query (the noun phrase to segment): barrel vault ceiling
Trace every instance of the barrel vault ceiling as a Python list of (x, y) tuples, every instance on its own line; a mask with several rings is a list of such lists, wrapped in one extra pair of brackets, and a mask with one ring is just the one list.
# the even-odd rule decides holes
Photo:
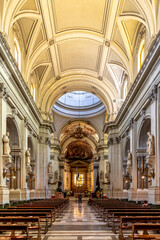
[(37, 105), (42, 112), (50, 111), (55, 101), (63, 94), (72, 90), (83, 90), (91, 92), (95, 94), (103, 101), (109, 112), (116, 111), (113, 99), (120, 99), (124, 80), (127, 76), (128, 82), (128, 90), (133, 81), (133, 50), (135, 46), (139, 29), (145, 28), (148, 35), (152, 37), (156, 32), (156, 5), (158, 1), (144, 0), (51, 0), (1, 0), (0, 15), (0, 29), (8, 39), (12, 39), (15, 33), (23, 50), (23, 63), (22, 74), (28, 86), (32, 78), (36, 80), (36, 89), (38, 93), (36, 99)]

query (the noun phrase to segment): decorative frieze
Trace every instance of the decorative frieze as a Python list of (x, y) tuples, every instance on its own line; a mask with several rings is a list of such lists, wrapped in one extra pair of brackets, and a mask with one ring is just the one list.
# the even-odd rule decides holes
[(155, 101), (156, 99), (157, 101), (157, 87), (155, 84), (154, 86), (150, 92), (149, 91), (149, 96), (148, 97), (151, 103)]
[(7, 91), (5, 86), (4, 83), (0, 83), (0, 98), (2, 98), (6, 101), (7, 100), (9, 96), (9, 92)]
[(113, 138), (109, 138), (108, 142), (108, 146), (113, 145)]
[(116, 143), (119, 144), (121, 139), (121, 137), (116, 137)]
[(50, 145), (51, 143), (50, 138), (48, 137), (45, 138), (45, 143), (46, 145)]

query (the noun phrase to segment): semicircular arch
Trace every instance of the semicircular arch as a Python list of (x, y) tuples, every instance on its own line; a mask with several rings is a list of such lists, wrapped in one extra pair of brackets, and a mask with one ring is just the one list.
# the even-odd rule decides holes
[(40, 105), (41, 111), (44, 111), (51, 112), (53, 106), (57, 99), (64, 94), (68, 92), (80, 90), (78, 91), (85, 91), (90, 92), (94, 94), (102, 101), (106, 108), (108, 112), (114, 112), (114, 110), (113, 99), (116, 98), (116, 94), (114, 89), (109, 86), (108, 86), (101, 81), (87, 76), (82, 76), (78, 75), (76, 76), (72, 76), (64, 78), (58, 81), (47, 90), (44, 95), (41, 99)]

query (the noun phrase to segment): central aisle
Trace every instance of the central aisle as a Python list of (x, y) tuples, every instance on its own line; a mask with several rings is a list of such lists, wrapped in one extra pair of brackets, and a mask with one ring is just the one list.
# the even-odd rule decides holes
[(46, 234), (43, 240), (115, 240), (116, 238), (114, 233), (106, 228), (106, 223), (103, 222), (101, 218), (98, 218), (98, 214), (94, 211), (94, 209), (89, 206), (87, 201), (83, 201), (81, 205), (76, 202), (71, 200), (68, 207), (63, 213), (56, 221)]

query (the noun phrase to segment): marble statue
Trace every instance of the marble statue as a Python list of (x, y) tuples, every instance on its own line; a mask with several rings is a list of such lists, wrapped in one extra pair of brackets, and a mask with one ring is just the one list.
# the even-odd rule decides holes
[(106, 172), (107, 174), (110, 173), (111, 169), (110, 168), (110, 163), (108, 162), (106, 162)]
[(49, 162), (48, 165), (48, 173), (52, 173), (52, 162)]
[(127, 167), (131, 167), (132, 165), (132, 155), (130, 151), (131, 150), (128, 150), (127, 161)]
[(30, 148), (28, 148), (26, 152), (26, 166), (30, 166)]
[(4, 134), (3, 137), (3, 154), (5, 155), (9, 155), (11, 150), (10, 151), (9, 140), (9, 132), (6, 132), (5, 136)]
[(154, 137), (150, 132), (146, 133), (148, 134), (148, 139), (146, 144), (147, 146), (147, 152), (149, 156), (153, 156), (154, 154)]

